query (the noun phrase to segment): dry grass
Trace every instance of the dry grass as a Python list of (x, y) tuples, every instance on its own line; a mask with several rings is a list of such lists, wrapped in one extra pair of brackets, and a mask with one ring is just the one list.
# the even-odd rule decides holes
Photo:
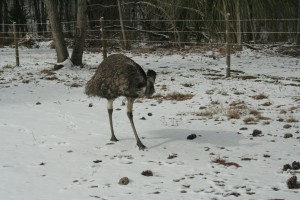
[(56, 73), (51, 69), (45, 69), (41, 71), (41, 74), (45, 74), (47, 76), (55, 75)]
[(222, 165), (227, 167), (234, 166), (238, 168), (238, 167), (242, 167), (238, 164), (233, 162), (228, 162), (224, 159), (218, 158), (216, 159), (211, 162), (216, 163), (218, 163), (216, 164)]
[(209, 106), (204, 108), (197, 112), (194, 112), (191, 114), (197, 116), (202, 117), (211, 118), (215, 115), (221, 113), (225, 112), (224, 111), (224, 108), (218, 104), (211, 102), (213, 103)]
[(260, 116), (261, 114), (262, 113), (256, 110), (250, 110), (249, 114), (251, 114), (255, 116)]
[(296, 96), (294, 97), (291, 98), (295, 101), (293, 102), (297, 102), (300, 101), (300, 96)]
[(74, 83), (70, 84), (65, 84), (66, 86), (78, 88), (78, 87), (82, 87), (82, 85), (77, 83)]
[(162, 99), (165, 100), (182, 101), (188, 100), (193, 98), (194, 96), (194, 94), (184, 94), (176, 92), (171, 92), (173, 93), (169, 93), (165, 95), (159, 94), (157, 94), (149, 98), (160, 100)]
[(249, 125), (252, 124), (257, 124), (257, 120), (255, 118), (251, 117), (247, 117), (243, 120), (244, 122), (244, 123)]
[(220, 94), (223, 96), (229, 96), (228, 92), (224, 91), (219, 91), (219, 95)]
[(269, 97), (262, 93), (257, 95), (251, 96), (251, 97), (256, 100), (259, 100), (266, 99)]
[(243, 161), (249, 161), (256, 160), (258, 159), (248, 157), (244, 157), (240, 159)]
[(273, 104), (270, 102), (266, 102), (261, 105), (263, 106), (271, 106)]
[(239, 109), (229, 109), (227, 113), (227, 117), (230, 119), (240, 119), (241, 115), (241, 113)]
[(164, 70), (159, 73), (165, 75), (172, 73), (169, 71)]
[(207, 90), (205, 93), (208, 95), (213, 95), (215, 91), (213, 90)]
[(229, 105), (231, 108), (242, 109), (246, 109), (247, 107), (244, 101), (238, 100), (236, 101), (234, 101), (229, 104)]
[(288, 112), (286, 110), (282, 109), (281, 109), (279, 113), (282, 114), (286, 114)]
[(183, 85), (181, 86), (188, 87), (193, 87), (195, 85), (191, 83), (184, 83), (180, 85)]
[(4, 66), (3, 65), (3, 69), (13, 69), (15, 67), (12, 65), (8, 64)]
[(228, 111), (227, 112), (227, 117), (230, 119), (240, 119), (240, 117), (244, 114), (247, 109), (247, 107), (244, 101), (238, 100), (236, 101), (234, 101), (229, 104), (230, 107)]
[(59, 80), (56, 76), (52, 75), (54, 76), (48, 76), (44, 78), (47, 80)]
[(271, 118), (260, 115), (261, 116), (257, 116), (257, 119), (260, 120), (271, 120)]
[(244, 75), (246, 76), (238, 76), (237, 78), (244, 80), (250, 80), (248, 79), (252, 80), (250, 79), (256, 79), (259, 77), (248, 75)]
[(211, 103), (210, 101), (211, 105), (220, 105), (220, 102), (217, 100), (213, 100), (215, 101), (211, 100)]
[(262, 113), (256, 110), (250, 110), (249, 114), (254, 115), (257, 120), (270, 120), (271, 118), (263, 116), (262, 117)]
[(210, 117), (209, 118), (213, 117), (214, 113), (214, 112), (207, 110), (205, 110), (203, 111), (191, 113), (196, 116), (206, 117)]
[(289, 112), (293, 112), (299, 108), (295, 106), (293, 106), (288, 109)]
[(300, 121), (294, 118), (295, 117), (290, 116), (286, 121), (289, 123), (299, 122)]

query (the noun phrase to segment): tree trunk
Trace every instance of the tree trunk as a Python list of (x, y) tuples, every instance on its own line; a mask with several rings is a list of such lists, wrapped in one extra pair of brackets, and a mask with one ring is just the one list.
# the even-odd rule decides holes
[(42, 28), (43, 34), (45, 37), (45, 33), (47, 32), (47, 26), (46, 22), (47, 14), (45, 5), (43, 1), (41, 1), (40, 9), (41, 11), (41, 18)]
[(120, 2), (120, 0), (117, 0), (118, 4), (118, 8), (119, 12), (120, 23), (122, 35), (123, 41), (122, 43), (124, 48), (127, 50), (129, 49), (129, 45), (127, 40), (125, 31), (124, 26), (123, 17), (122, 10)]
[(248, 5), (247, 9), (248, 13), (248, 16), (250, 20), (248, 23), (249, 24), (247, 32), (250, 32), (246, 34), (248, 35), (248, 41), (250, 41), (256, 43), (255, 39), (257, 38), (255, 38), (256, 32), (255, 34), (256, 30), (255, 21), (253, 19), (253, 2), (251, 1), (249, 1), (247, 5)]
[(236, 26), (237, 32), (236, 30), (237, 34), (236, 32), (237, 41), (238, 49), (241, 49), (242, 45), (241, 47), (241, 37), (242, 39), (241, 31), (241, 27), (240, 12), (240, 0), (236, 0)]
[[(63, 4), (64, 10), (63, 17), (63, 21), (67, 22), (74, 21), (70, 19), (72, 18), (70, 17), (72, 12), (71, 13), (72, 5), (73, 2), (68, 1), (70, 0), (65, 0)], [(65, 36), (69, 38), (73, 37), (72, 32), (72, 24), (70, 23), (65, 23), (64, 25), (64, 29), (66, 32)], [(76, 6), (75, 9), (77, 8)]]
[[(25, 26), (26, 22), (26, 18), (25, 14), (22, 9), (22, 6), (21, 6), (19, 1), (17, 0), (13, 0), (12, 8), (9, 13), (13, 21), (17, 23), (17, 32), (21, 33), (20, 34), (20, 35), (24, 35), (27, 30), (27, 26)], [(22, 3), (24, 3), (23, 1)], [(20, 25), (21, 24), (23, 25)]]
[(4, 3), (3, 0), (0, 0), (0, 14), (1, 12), (0, 17), (0, 25), (1, 23), (0, 27), (0, 31), (1, 33), (0, 34), (2, 38), (2, 33), (4, 29), (4, 23), (5, 25), (4, 20), (4, 16), (3, 15), (4, 11), (3, 13), (4, 9), (3, 10), (4, 6), (3, 7)]
[(33, 0), (34, 13), (35, 19), (37, 23), (37, 31), (40, 36), (42, 34), (42, 30), (41, 17), (41, 13), (39, 7), (40, 9), (40, 1), (36, 0)]
[(296, 42), (296, 46), (297, 44), (299, 49), (300, 41), (300, 0), (298, 0), (298, 5), (297, 12), (298, 14), (297, 27)]
[(231, 76), (230, 71), (231, 73), (231, 42), (230, 27), (229, 16), (230, 18), (230, 13), (227, 12), (227, 3), (226, 5), (225, 0), (223, 0), (223, 7), (225, 20), (226, 32), (226, 63), (227, 67), (226, 69), (226, 73), (225, 77), (227, 78)]
[(4, 32), (4, 36), (8, 36), (8, 27), (9, 29), (8, 24), (9, 23), (8, 16), (8, 6), (6, 0), (3, 0), (3, 18), (4, 26), (3, 30)]
[(61, 24), (58, 18), (57, 5), (57, 1), (55, 0), (45, 0), (45, 2), (49, 18), (51, 26), (52, 32), (53, 37), (56, 51), (57, 57), (57, 62), (61, 62), (65, 61), (68, 57), (69, 56), (64, 39), (63, 33), (62, 31)]
[(86, 0), (78, 0), (77, 24), (75, 36), (74, 41), (74, 46), (71, 58), (71, 60), (73, 64), (78, 66), (82, 66), (82, 59), (85, 42), (86, 29), (87, 17), (87, 4)]

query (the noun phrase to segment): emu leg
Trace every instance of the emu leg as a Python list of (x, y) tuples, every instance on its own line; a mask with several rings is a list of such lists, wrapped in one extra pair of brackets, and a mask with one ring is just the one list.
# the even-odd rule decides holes
[(114, 132), (112, 119), (113, 107), (113, 100), (108, 100), (107, 106), (109, 117), (110, 126), (111, 132), (111, 138), (110, 140), (115, 142), (119, 140), (115, 137), (115, 136)]
[(132, 112), (133, 104), (135, 99), (133, 98), (128, 98), (127, 111), (127, 115), (130, 121), (137, 143), (137, 147), (138, 146), (140, 150), (144, 150), (146, 148), (143, 144), (139, 138), (136, 130), (135, 127), (133, 120), (133, 116)]

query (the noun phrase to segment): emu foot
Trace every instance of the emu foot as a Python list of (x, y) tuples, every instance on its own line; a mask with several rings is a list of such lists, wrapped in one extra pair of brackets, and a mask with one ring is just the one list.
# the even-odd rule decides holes
[(111, 141), (115, 142), (120, 141), (114, 136), (112, 136), (110, 140)]
[(139, 148), (139, 150), (144, 150), (148, 147), (145, 146), (141, 143), (137, 143), (137, 145)]

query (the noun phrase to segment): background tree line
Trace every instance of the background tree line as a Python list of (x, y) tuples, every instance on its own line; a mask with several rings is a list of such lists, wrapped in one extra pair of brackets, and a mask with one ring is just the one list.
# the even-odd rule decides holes
[[(184, 0), (120, 0), (118, 11), (118, 0), (19, 0), (0, 0), (0, 38), (8, 37), (11, 32), (11, 23), (16, 22), (21, 36), (29, 32), (33, 32), (45, 37), (57, 38), (63, 47), (65, 38), (72, 38), (75, 52), (81, 52), (85, 45), (101, 45), (99, 38), (100, 17), (104, 17), (107, 39), (111, 46), (117, 46), (124, 45), (123, 40), (128, 40), (130, 44), (140, 43), (142, 42), (169, 45), (182, 46), (187, 45), (216, 44), (225, 42), (225, 15), (229, 12), (230, 31), (232, 38), (232, 43), (239, 45), (243, 43), (271, 43), (286, 42), (296, 45), (300, 44), (299, 34), (300, 30), (300, 0)], [(121, 34), (120, 13), (122, 14), (126, 38)], [(54, 22), (50, 17), (54, 13)], [(65, 54), (61, 52), (57, 54)]]

